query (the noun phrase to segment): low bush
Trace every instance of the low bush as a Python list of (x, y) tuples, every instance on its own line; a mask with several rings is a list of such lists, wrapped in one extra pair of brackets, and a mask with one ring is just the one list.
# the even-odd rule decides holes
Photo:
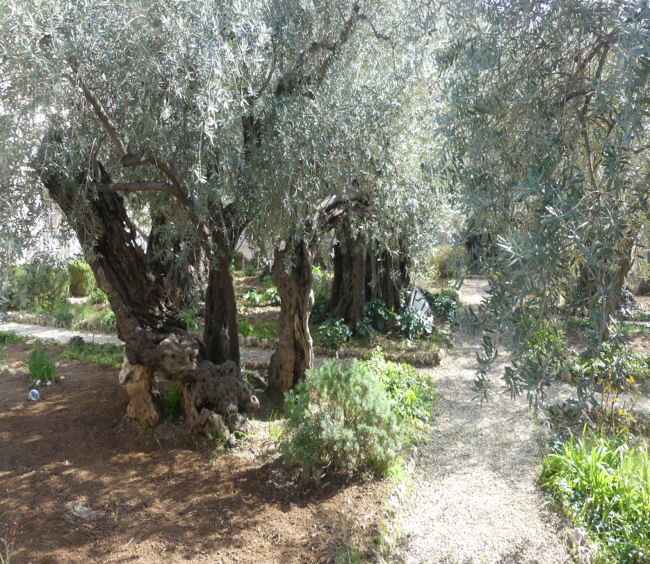
[(390, 400), (379, 376), (366, 365), (356, 362), (350, 365), (327, 361), (321, 369), (308, 371), (305, 379), (286, 395), (285, 406), (286, 421), (280, 449), (287, 466), (301, 466), (303, 477), (319, 479), (328, 471), (337, 472), (350, 472), (356, 470), (369, 470), (379, 475), (385, 474), (391, 461), (397, 456), (401, 447), (401, 430), (397, 419), (390, 407)]
[(57, 267), (41, 262), (35, 262), (18, 266), (13, 269), (10, 277), (11, 293), (11, 306), (15, 308), (24, 309), (28, 307), (67, 298), (69, 293), (69, 275), (67, 269)]
[(89, 298), (89, 302), (94, 305), (104, 304), (108, 302), (106, 294), (100, 289), (96, 287), (91, 293)]
[(248, 288), (241, 299), (244, 304), (251, 307), (258, 307), (262, 305), (263, 298), (262, 294), (258, 293), (254, 288)]
[(248, 266), (247, 266), (243, 269), (243, 273), (247, 276), (253, 276), (257, 275), (258, 270), (255, 266), (251, 265)]
[(588, 436), (583, 435), (582, 440), (577, 442), (572, 438), (564, 444), (556, 444), (553, 452), (544, 460), (540, 481), (543, 488), (547, 490), (570, 516), (575, 524), (586, 529), (598, 550), (597, 560), (604, 563), (638, 564), (650, 561), (650, 466), (646, 450), (631, 448), (620, 435), (608, 439), (601, 436)]
[(429, 318), (422, 312), (410, 306), (405, 306), (395, 317), (395, 322), (401, 333), (407, 336), (410, 341), (422, 335), (431, 335), (433, 328)]
[(70, 279), (70, 291), (73, 296), (78, 297), (82, 297), (89, 296), (95, 288), (96, 284), (94, 275), (90, 266), (86, 261), (79, 259), (69, 263), (68, 268)]
[(351, 329), (347, 326), (342, 318), (328, 318), (319, 328), (319, 336), (327, 347), (333, 348), (337, 348), (349, 339), (352, 335)]
[(238, 324), (238, 333), (246, 337), (252, 336), (262, 339), (278, 338), (278, 325), (275, 323), (255, 323), (251, 324), (247, 319)]
[(180, 318), (185, 321), (186, 324), (189, 331), (195, 332), (199, 332), (198, 317), (197, 312), (191, 309), (180, 309), (179, 314)]
[(122, 345), (85, 343), (82, 337), (72, 337), (59, 357), (63, 359), (69, 359), (84, 362), (92, 362), (105, 367), (111, 367), (118, 368), (122, 366), (123, 360), (124, 346)]
[(54, 362), (50, 356), (40, 346), (31, 351), (28, 357), (24, 362), (24, 365), (28, 371), (29, 386), (33, 386), (34, 382), (38, 380), (44, 380), (48, 381), (56, 379), (56, 367)]
[(372, 354), (371, 358), (360, 363), (379, 376), (390, 399), (391, 408), (398, 418), (404, 424), (407, 435), (411, 437), (416, 430), (422, 429), (430, 419), (437, 395), (435, 384), (428, 376), (421, 376), (411, 365), (394, 363), (385, 359), (381, 349), (377, 349)]
[(263, 295), (263, 301), (275, 306), (282, 304), (281, 303), (281, 299), (275, 287), (271, 287), (266, 290)]
[(541, 366), (547, 363), (550, 356), (554, 355), (554, 362), (560, 362), (566, 357), (566, 335), (562, 330), (556, 331), (549, 329), (541, 329), (534, 332), (526, 343), (523, 354), (525, 358)]
[(372, 321), (373, 326), (380, 331), (383, 331), (388, 329), (395, 315), (395, 313), (387, 308), (384, 301), (378, 298), (374, 298), (365, 303), (365, 316)]
[(459, 300), (459, 293), (453, 290), (444, 289), (434, 293), (423, 289), (421, 290), (427, 301), (433, 313), (438, 316), (451, 322), (453, 321), (458, 308)]
[(232, 254), (231, 260), (231, 264), (232, 264), (235, 270), (240, 271), (242, 270), (243, 264), (243, 253), (239, 252), (237, 252)]
[(437, 250), (430, 258), (428, 262), (428, 267), (430, 278), (434, 279), (439, 278), (455, 278), (462, 268), (463, 262), (467, 260), (467, 252), (464, 246), (455, 247), (451, 245), (441, 245)]

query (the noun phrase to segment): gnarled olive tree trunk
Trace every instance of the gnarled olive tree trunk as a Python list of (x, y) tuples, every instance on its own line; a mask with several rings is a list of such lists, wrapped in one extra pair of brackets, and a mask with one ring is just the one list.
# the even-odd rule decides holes
[[(298, 381), (304, 377), (307, 370), (313, 366), (313, 344), (309, 329), (309, 318), (314, 301), (312, 264), (313, 265), (314, 250), (303, 241), (292, 248), (276, 249), (274, 257), (274, 281), (281, 299), (281, 310), (278, 331), (278, 348), (271, 358), (269, 369), (269, 387), (273, 390), (283, 393), (292, 389)], [(291, 270), (287, 272), (286, 265), (287, 258), (291, 261)]]
[[(218, 366), (208, 360), (205, 345), (190, 334), (168, 294), (148, 266), (145, 254), (137, 243), (135, 227), (128, 217), (121, 196), (116, 193), (100, 193), (81, 214), (75, 209), (76, 187), (73, 183), (63, 182), (57, 176), (43, 174), (43, 181), (52, 198), (64, 212), (75, 230), (99, 286), (106, 294), (116, 317), (118, 336), (125, 344), (125, 365), (120, 374), (120, 382), (125, 384), (130, 397), (128, 414), (153, 426), (159, 422), (160, 412), (151, 395), (155, 384), (154, 374), (181, 381), (188, 425), (193, 431), (229, 438), (231, 430), (246, 430), (245, 412), (260, 406), (253, 390), (232, 361)], [(110, 185), (110, 179), (101, 164), (101, 182)]]

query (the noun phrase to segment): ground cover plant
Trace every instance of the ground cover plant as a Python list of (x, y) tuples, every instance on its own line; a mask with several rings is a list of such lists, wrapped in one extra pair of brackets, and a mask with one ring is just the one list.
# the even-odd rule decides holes
[(57, 371), (54, 361), (48, 353), (46, 353), (42, 346), (38, 346), (33, 350), (31, 351), (28, 357), (24, 362), (24, 366), (27, 368), (29, 385), (32, 386), (35, 382), (40, 380), (51, 381), (55, 379)]
[(238, 333), (245, 337), (256, 337), (262, 339), (278, 338), (278, 327), (277, 323), (253, 322), (252, 323), (245, 319), (238, 324)]
[(540, 481), (542, 485), (577, 525), (585, 528), (598, 551), (597, 561), (610, 564), (638, 564), (650, 561), (650, 475), (650, 462), (645, 448), (629, 446), (623, 434), (608, 438), (584, 433), (581, 439), (555, 444), (552, 451), (544, 461)]
[(77, 360), (81, 362), (92, 362), (105, 367), (113, 367), (118, 368), (122, 366), (124, 349), (124, 345), (102, 344), (87, 343), (80, 337), (74, 337), (67, 343), (59, 358)]

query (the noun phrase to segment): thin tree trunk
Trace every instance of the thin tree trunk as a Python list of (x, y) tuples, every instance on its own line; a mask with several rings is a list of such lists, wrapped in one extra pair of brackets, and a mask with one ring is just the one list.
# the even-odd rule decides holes
[[(309, 329), (309, 320), (311, 309), (314, 303), (312, 263), (314, 254), (312, 249), (303, 242), (290, 249), (276, 249), (274, 259), (275, 276), (274, 281), (281, 299), (281, 311), (279, 321), (279, 341), (278, 348), (271, 358), (269, 369), (269, 387), (273, 390), (284, 393), (292, 389), (299, 380), (304, 378), (307, 370), (313, 366), (313, 344)], [(285, 269), (285, 259), (292, 250), (294, 254), (290, 272)]]

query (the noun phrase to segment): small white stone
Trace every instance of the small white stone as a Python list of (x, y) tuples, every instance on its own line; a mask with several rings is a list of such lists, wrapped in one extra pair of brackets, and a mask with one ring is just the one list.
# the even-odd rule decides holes
[(61, 380), (65, 380), (65, 376), (60, 376), (59, 379)]
[(36, 380), (34, 384), (34, 387), (37, 388), (41, 386), (41, 380)]

